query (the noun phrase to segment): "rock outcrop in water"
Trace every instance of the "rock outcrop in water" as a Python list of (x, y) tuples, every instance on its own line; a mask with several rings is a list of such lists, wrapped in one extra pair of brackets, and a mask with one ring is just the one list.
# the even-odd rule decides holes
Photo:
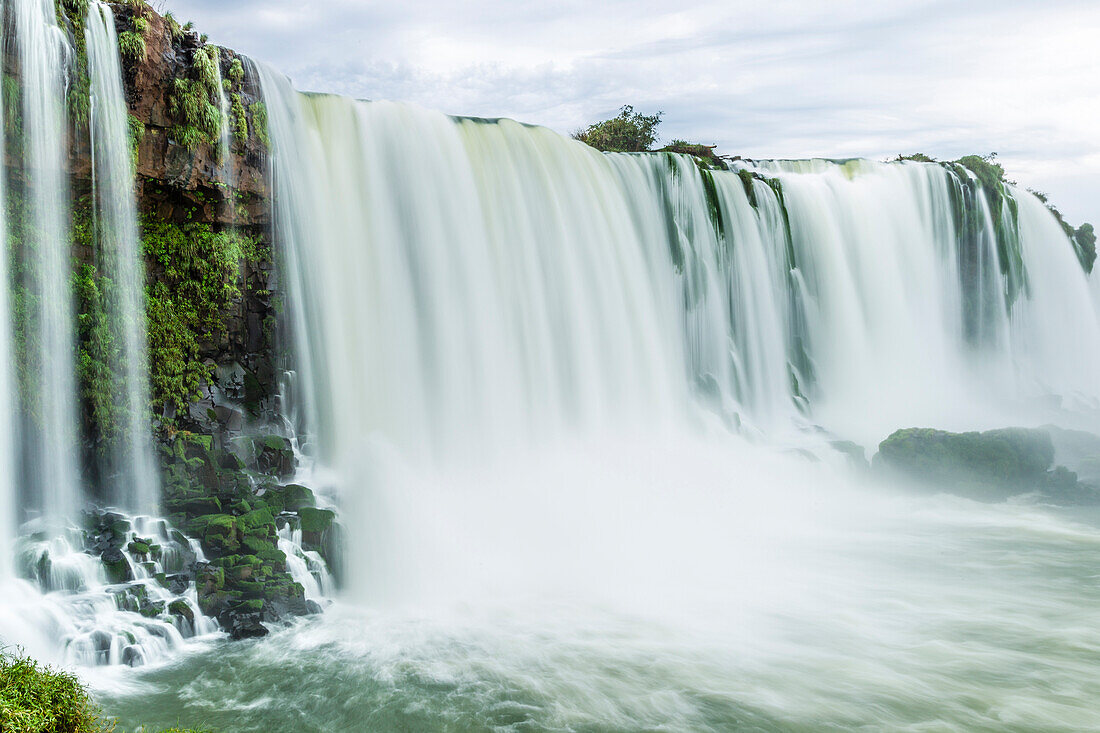
[(982, 501), (999, 501), (1021, 494), (1036, 494), (1040, 500), (1060, 504), (1100, 504), (1100, 493), (1093, 487), (1079, 482), (1077, 474), (1062, 466), (1055, 466), (1055, 447), (1050, 433), (1044, 429), (1008, 428), (983, 432), (954, 433), (932, 429), (909, 428), (897, 431), (880, 444), (872, 466), (880, 473), (901, 475), (933, 490), (958, 494)]

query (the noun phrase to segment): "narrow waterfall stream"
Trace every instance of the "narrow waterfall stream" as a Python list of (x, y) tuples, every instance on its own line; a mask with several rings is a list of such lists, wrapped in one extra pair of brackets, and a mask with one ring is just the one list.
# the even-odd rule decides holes
[(115, 383), (110, 390), (117, 410), (125, 422), (106, 471), (111, 485), (107, 494), (109, 503), (135, 513), (154, 514), (160, 506), (158, 469), (155, 465), (149, 425), (150, 404), (144, 302), (144, 272), (134, 196), (134, 167), (127, 133), (128, 124), (114, 19), (110, 8), (97, 1), (90, 6), (87, 27), (88, 70), (91, 82), (91, 126), (97, 208), (97, 248), (105, 277), (112, 286), (107, 295), (106, 311), (112, 335), (120, 346), (107, 357)]

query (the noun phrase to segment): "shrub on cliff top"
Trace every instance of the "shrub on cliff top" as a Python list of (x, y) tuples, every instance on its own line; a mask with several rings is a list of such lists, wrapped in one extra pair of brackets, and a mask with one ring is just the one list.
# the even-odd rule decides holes
[(896, 162), (902, 162), (907, 161), (925, 163), (933, 163), (937, 162), (934, 158), (922, 153), (912, 153), (914, 154), (904, 155), (899, 154), (896, 159), (893, 160)]
[(657, 139), (657, 131), (663, 111), (652, 115), (643, 115), (634, 111), (632, 106), (624, 105), (616, 117), (594, 124), (583, 130), (579, 130), (573, 134), (574, 138), (599, 150), (607, 152), (645, 152), (650, 150)]
[(985, 156), (975, 155), (964, 156), (955, 162), (973, 172), (985, 189), (991, 192), (998, 192), (1002, 184), (1007, 182), (1004, 169), (1000, 164), (995, 162), (997, 154), (991, 153)]

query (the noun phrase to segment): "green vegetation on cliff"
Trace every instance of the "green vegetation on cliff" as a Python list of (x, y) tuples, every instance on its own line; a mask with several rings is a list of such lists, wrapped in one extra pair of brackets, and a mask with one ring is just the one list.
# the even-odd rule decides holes
[(1054, 205), (1049, 202), (1047, 194), (1033, 189), (1029, 189), (1031, 193), (1041, 200), (1051, 212), (1073, 245), (1077, 256), (1083, 268), (1087, 273), (1091, 273), (1096, 259), (1096, 237), (1092, 223), (1085, 223), (1076, 229), (1066, 222), (1063, 215)]
[(175, 79), (170, 99), (170, 113), (177, 122), (172, 129), (172, 135), (178, 143), (189, 150), (193, 150), (203, 143), (214, 144), (219, 140), (221, 125), (221, 111), (218, 105), (221, 91), (217, 81), (218, 48), (211, 46), (204, 46), (195, 50), (190, 77)]
[(154, 215), (145, 215), (141, 223), (141, 235), (146, 257), (155, 274), (147, 289), (149, 362), (151, 366), (152, 397), (154, 405), (165, 405), (180, 411), (198, 397), (201, 385), (211, 378), (211, 367), (200, 360), (200, 341), (225, 329), (227, 308), (241, 295), (239, 272), (242, 259), (263, 260), (269, 256), (255, 239), (232, 230), (217, 232), (207, 224), (193, 223), (178, 225), (161, 220)]
[[(1002, 248), (1013, 234), (1001, 231), (1005, 227), (1001, 201), (1008, 200), (1015, 204), (1005, 185), (1017, 185), (1007, 179), (1003, 166), (996, 162), (997, 153), (965, 156), (952, 163), (943, 163), (946, 167), (959, 166), (973, 173), (987, 194), (991, 217), (998, 232), (998, 245)], [(1062, 214), (1048, 199), (1047, 194), (1031, 189), (1027, 189), (1043, 202), (1054, 216), (1070, 241), (1085, 273), (1091, 274), (1096, 258), (1096, 237), (1092, 223), (1085, 223), (1076, 229), (1066, 222)], [(911, 161), (925, 163), (940, 163), (936, 159), (922, 153), (898, 155), (894, 162)], [(1011, 258), (1020, 253), (1009, 250), (1001, 253)], [(1015, 210), (1008, 212), (1010, 221), (1015, 222), (1016, 214)], [(1002, 258), (1002, 268), (1012, 260)], [(976, 218), (976, 212), (972, 212), (970, 218)]]

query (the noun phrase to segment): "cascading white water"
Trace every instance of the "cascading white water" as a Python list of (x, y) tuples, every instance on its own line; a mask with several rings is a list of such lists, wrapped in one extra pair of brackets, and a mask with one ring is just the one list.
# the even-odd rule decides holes
[(133, 185), (134, 169), (127, 133), (127, 113), (113, 15), (109, 7), (97, 1), (90, 6), (86, 26), (88, 66), (91, 88), (91, 130), (97, 207), (96, 246), (103, 275), (108, 283), (106, 309), (109, 326), (122, 345), (109, 356), (115, 414), (123, 424), (118, 427), (119, 436), (111, 461), (107, 495), (109, 502), (130, 512), (152, 514), (159, 508), (159, 480), (151, 444), (144, 292), (144, 265), (139, 238)]
[(192, 562), (205, 560), (196, 542), (188, 542), (161, 518), (106, 515), (120, 533), (116, 574), (124, 576), (110, 578), (100, 559), (83, 551), (87, 538), (78, 529), (50, 538), (23, 537), (19, 557), (24, 576), (36, 580), (36, 586), (20, 581), (13, 584), (8, 603), (0, 616), (0, 638), (17, 641), (38, 658), (71, 666), (123, 665), (141, 666), (160, 661), (181, 648), (185, 639), (217, 633), (217, 623), (201, 614), (194, 584), (167, 582)]
[[(16, 447), (18, 443), (18, 422), (15, 411), (17, 382), (12, 340), (12, 315), (10, 302), (11, 284), (7, 258), (7, 246), (0, 253), (0, 585), (9, 580), (13, 572), (12, 554), (18, 523), (18, 503), (16, 461)], [(8, 235), (7, 206), (0, 206), (0, 235), (6, 243)], [(0, 166), (0, 202), (6, 201), (8, 178), (6, 166)], [(4, 66), (2, 53), (7, 43), (6, 28), (0, 23), (0, 74)], [(6, 151), (6, 126), (0, 123), (0, 151)], [(4, 91), (0, 88), (0, 110), (5, 109)]]
[(225, 86), (225, 78), (222, 68), (223, 50), (214, 46), (209, 48), (217, 55), (214, 63), (216, 84), (218, 92), (218, 106), (220, 113), (220, 122), (217, 159), (221, 167), (220, 173), (221, 181), (225, 186), (226, 195), (231, 201), (230, 209), (235, 209), (235, 203), (231, 199), (233, 190), (236, 186), (231, 148), (233, 138), (230, 127), (230, 119), (231, 107)]
[[(71, 76), (82, 72), (51, 2), (17, 0), (6, 7), (14, 35), (3, 40), (18, 59), (11, 70), (19, 100), (7, 100), (5, 129), (18, 131), (4, 142), (12, 167), (5, 167), (0, 192), (4, 214), (15, 212), (0, 228), (22, 246), (7, 246), (0, 267), (0, 281), (7, 283), (0, 307), (0, 418), (4, 432), (0, 449), (0, 510), (5, 524), (0, 530), (0, 582), (7, 601), (0, 610), (0, 638), (47, 661), (69, 665), (148, 664), (179, 647), (183, 639), (217, 632), (217, 624), (200, 613), (190, 565), (202, 560), (201, 549), (154, 515), (159, 505), (158, 477), (151, 442), (143, 267), (133, 186), (134, 174), (114, 19), (106, 4), (92, 2), (85, 23), (89, 91), (89, 128), (92, 157), (94, 265), (108, 332), (103, 343), (89, 344), (110, 374), (111, 417), (100, 427), (119, 436), (101, 473), (108, 501), (128, 514), (80, 513), (86, 489), (77, 468), (81, 449), (78, 437), (75, 322), (70, 261), (75, 254), (70, 223), (73, 206), (68, 180), (69, 134), (66, 93), (79, 94), (79, 82)], [(9, 292), (19, 301), (20, 323), (9, 322)], [(15, 525), (29, 517), (18, 538)]]
[(24, 436), (24, 461), (26, 484), (34, 504), (54, 525), (74, 520), (81, 498), (81, 484), (77, 467), (78, 456), (75, 369), (74, 312), (70, 282), (69, 194), (65, 166), (67, 151), (65, 96), (70, 48), (63, 32), (57, 25), (54, 4), (49, 0), (14, 0), (12, 8), (18, 53), (22, 101), (23, 157), (27, 207), (23, 233), (27, 320), (23, 325), (27, 383), (25, 413), (30, 416)]
[[(433, 479), (398, 481), (385, 468), (383, 443), (412, 462), (445, 467), (440, 483), (462, 466), (580, 435), (589, 441), (639, 433), (686, 436), (718, 418), (778, 444), (805, 444), (818, 425), (831, 435), (873, 445), (893, 429), (914, 424), (967, 428), (1031, 420), (1033, 401), (1056, 394), (1079, 406), (1096, 405), (1100, 332), (1085, 277), (1064, 234), (1038, 201), (1024, 191), (983, 192), (964, 170), (935, 165), (846, 162), (763, 163), (738, 171), (700, 171), (688, 157), (672, 155), (605, 155), (539, 127), (449, 117), (399, 104), (299, 95), (280, 76), (261, 70), (271, 127), (276, 237), (284, 246), (299, 360), (323, 460), (336, 469), (345, 515), (372, 544), (352, 549), (352, 558), (385, 558), (352, 574), (353, 586), (374, 591), (408, 570), (386, 549), (387, 519)], [(1019, 205), (1018, 236), (1007, 212)]]

